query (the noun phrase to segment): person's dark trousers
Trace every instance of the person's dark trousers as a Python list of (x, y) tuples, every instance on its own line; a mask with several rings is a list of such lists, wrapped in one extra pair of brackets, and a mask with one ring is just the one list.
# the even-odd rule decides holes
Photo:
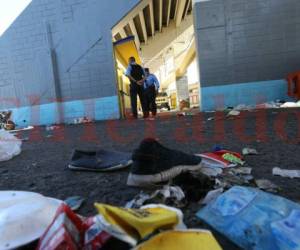
[(147, 112), (145, 108), (145, 100), (144, 87), (142, 86), (140, 86), (135, 83), (131, 83), (130, 86), (130, 95), (131, 103), (132, 113), (135, 118), (138, 118), (137, 103), (137, 96), (139, 96), (140, 101), (142, 108), (144, 116), (144, 117), (147, 116)]
[(154, 86), (150, 87), (148, 87), (145, 91), (145, 97), (146, 109), (147, 113), (151, 112), (153, 116), (156, 116), (157, 112), (156, 95), (156, 90)]

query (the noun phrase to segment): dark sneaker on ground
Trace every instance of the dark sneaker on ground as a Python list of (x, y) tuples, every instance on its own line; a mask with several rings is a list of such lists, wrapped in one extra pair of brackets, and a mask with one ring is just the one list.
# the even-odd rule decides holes
[(68, 168), (72, 170), (85, 171), (94, 171), (103, 172), (116, 170), (128, 167), (132, 162), (131, 158), (131, 154), (113, 151), (102, 150), (96, 151), (85, 151), (75, 150), (72, 155), (71, 161)]
[(129, 176), (128, 175), (127, 185), (132, 186), (151, 186), (159, 183), (168, 181), (174, 178), (184, 172), (195, 171), (201, 169), (201, 157), (184, 153), (180, 151), (169, 149), (165, 147), (155, 140), (153, 139), (144, 139), (141, 143), (138, 149), (135, 150), (132, 157), (133, 162)]

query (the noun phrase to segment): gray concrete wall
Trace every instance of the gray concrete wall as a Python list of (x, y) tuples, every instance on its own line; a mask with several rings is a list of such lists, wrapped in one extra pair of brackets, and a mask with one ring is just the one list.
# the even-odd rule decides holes
[(0, 108), (34, 105), (52, 102), (58, 98), (66, 101), (104, 97), (116, 95), (116, 82), (114, 70), (113, 54), (111, 36), (111, 29), (139, 0), (46, 0), (34, 0), (0, 38)]
[(195, 4), (195, 25), (201, 76), (201, 87), (239, 83), (262, 81), (269, 80), (284, 79), (289, 73), (300, 69), (300, 0), (210, 0), (212, 1), (199, 2)]

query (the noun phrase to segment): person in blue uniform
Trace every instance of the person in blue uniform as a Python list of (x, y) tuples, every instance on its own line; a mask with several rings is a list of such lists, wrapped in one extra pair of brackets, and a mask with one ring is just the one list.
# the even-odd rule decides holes
[(144, 83), (146, 79), (146, 75), (145, 71), (142, 66), (136, 63), (136, 59), (134, 57), (130, 57), (129, 60), (129, 64), (125, 74), (129, 79), (130, 81), (130, 94), (131, 106), (133, 118), (137, 119), (138, 117), (137, 104), (137, 96), (139, 96), (140, 101), (142, 108), (144, 116), (144, 118), (147, 118), (147, 113), (145, 107), (145, 100), (144, 95), (145, 97), (144, 91), (145, 91), (144, 87)]
[(160, 84), (156, 76), (150, 72), (149, 68), (145, 68), (146, 79), (144, 83), (144, 88), (145, 106), (146, 115), (149, 116), (150, 111), (153, 117), (155, 117), (157, 113), (157, 109), (156, 98), (158, 91), (160, 87)]

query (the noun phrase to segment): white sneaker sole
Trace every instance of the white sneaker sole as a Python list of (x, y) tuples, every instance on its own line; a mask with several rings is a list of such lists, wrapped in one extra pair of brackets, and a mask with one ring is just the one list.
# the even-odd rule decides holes
[(97, 172), (108, 172), (122, 169), (126, 168), (132, 164), (132, 160), (128, 161), (124, 166), (124, 164), (120, 164), (109, 168), (101, 169), (94, 169), (90, 168), (78, 167), (72, 165), (68, 165), (68, 168), (75, 171), (80, 171)]
[(158, 183), (169, 181), (182, 173), (196, 171), (200, 170), (202, 167), (202, 163), (197, 164), (199, 165), (185, 166), (187, 165), (177, 166), (172, 168), (166, 171), (153, 175), (138, 175), (130, 173), (127, 180), (127, 184), (128, 186), (139, 187), (143, 187), (152, 186)]

